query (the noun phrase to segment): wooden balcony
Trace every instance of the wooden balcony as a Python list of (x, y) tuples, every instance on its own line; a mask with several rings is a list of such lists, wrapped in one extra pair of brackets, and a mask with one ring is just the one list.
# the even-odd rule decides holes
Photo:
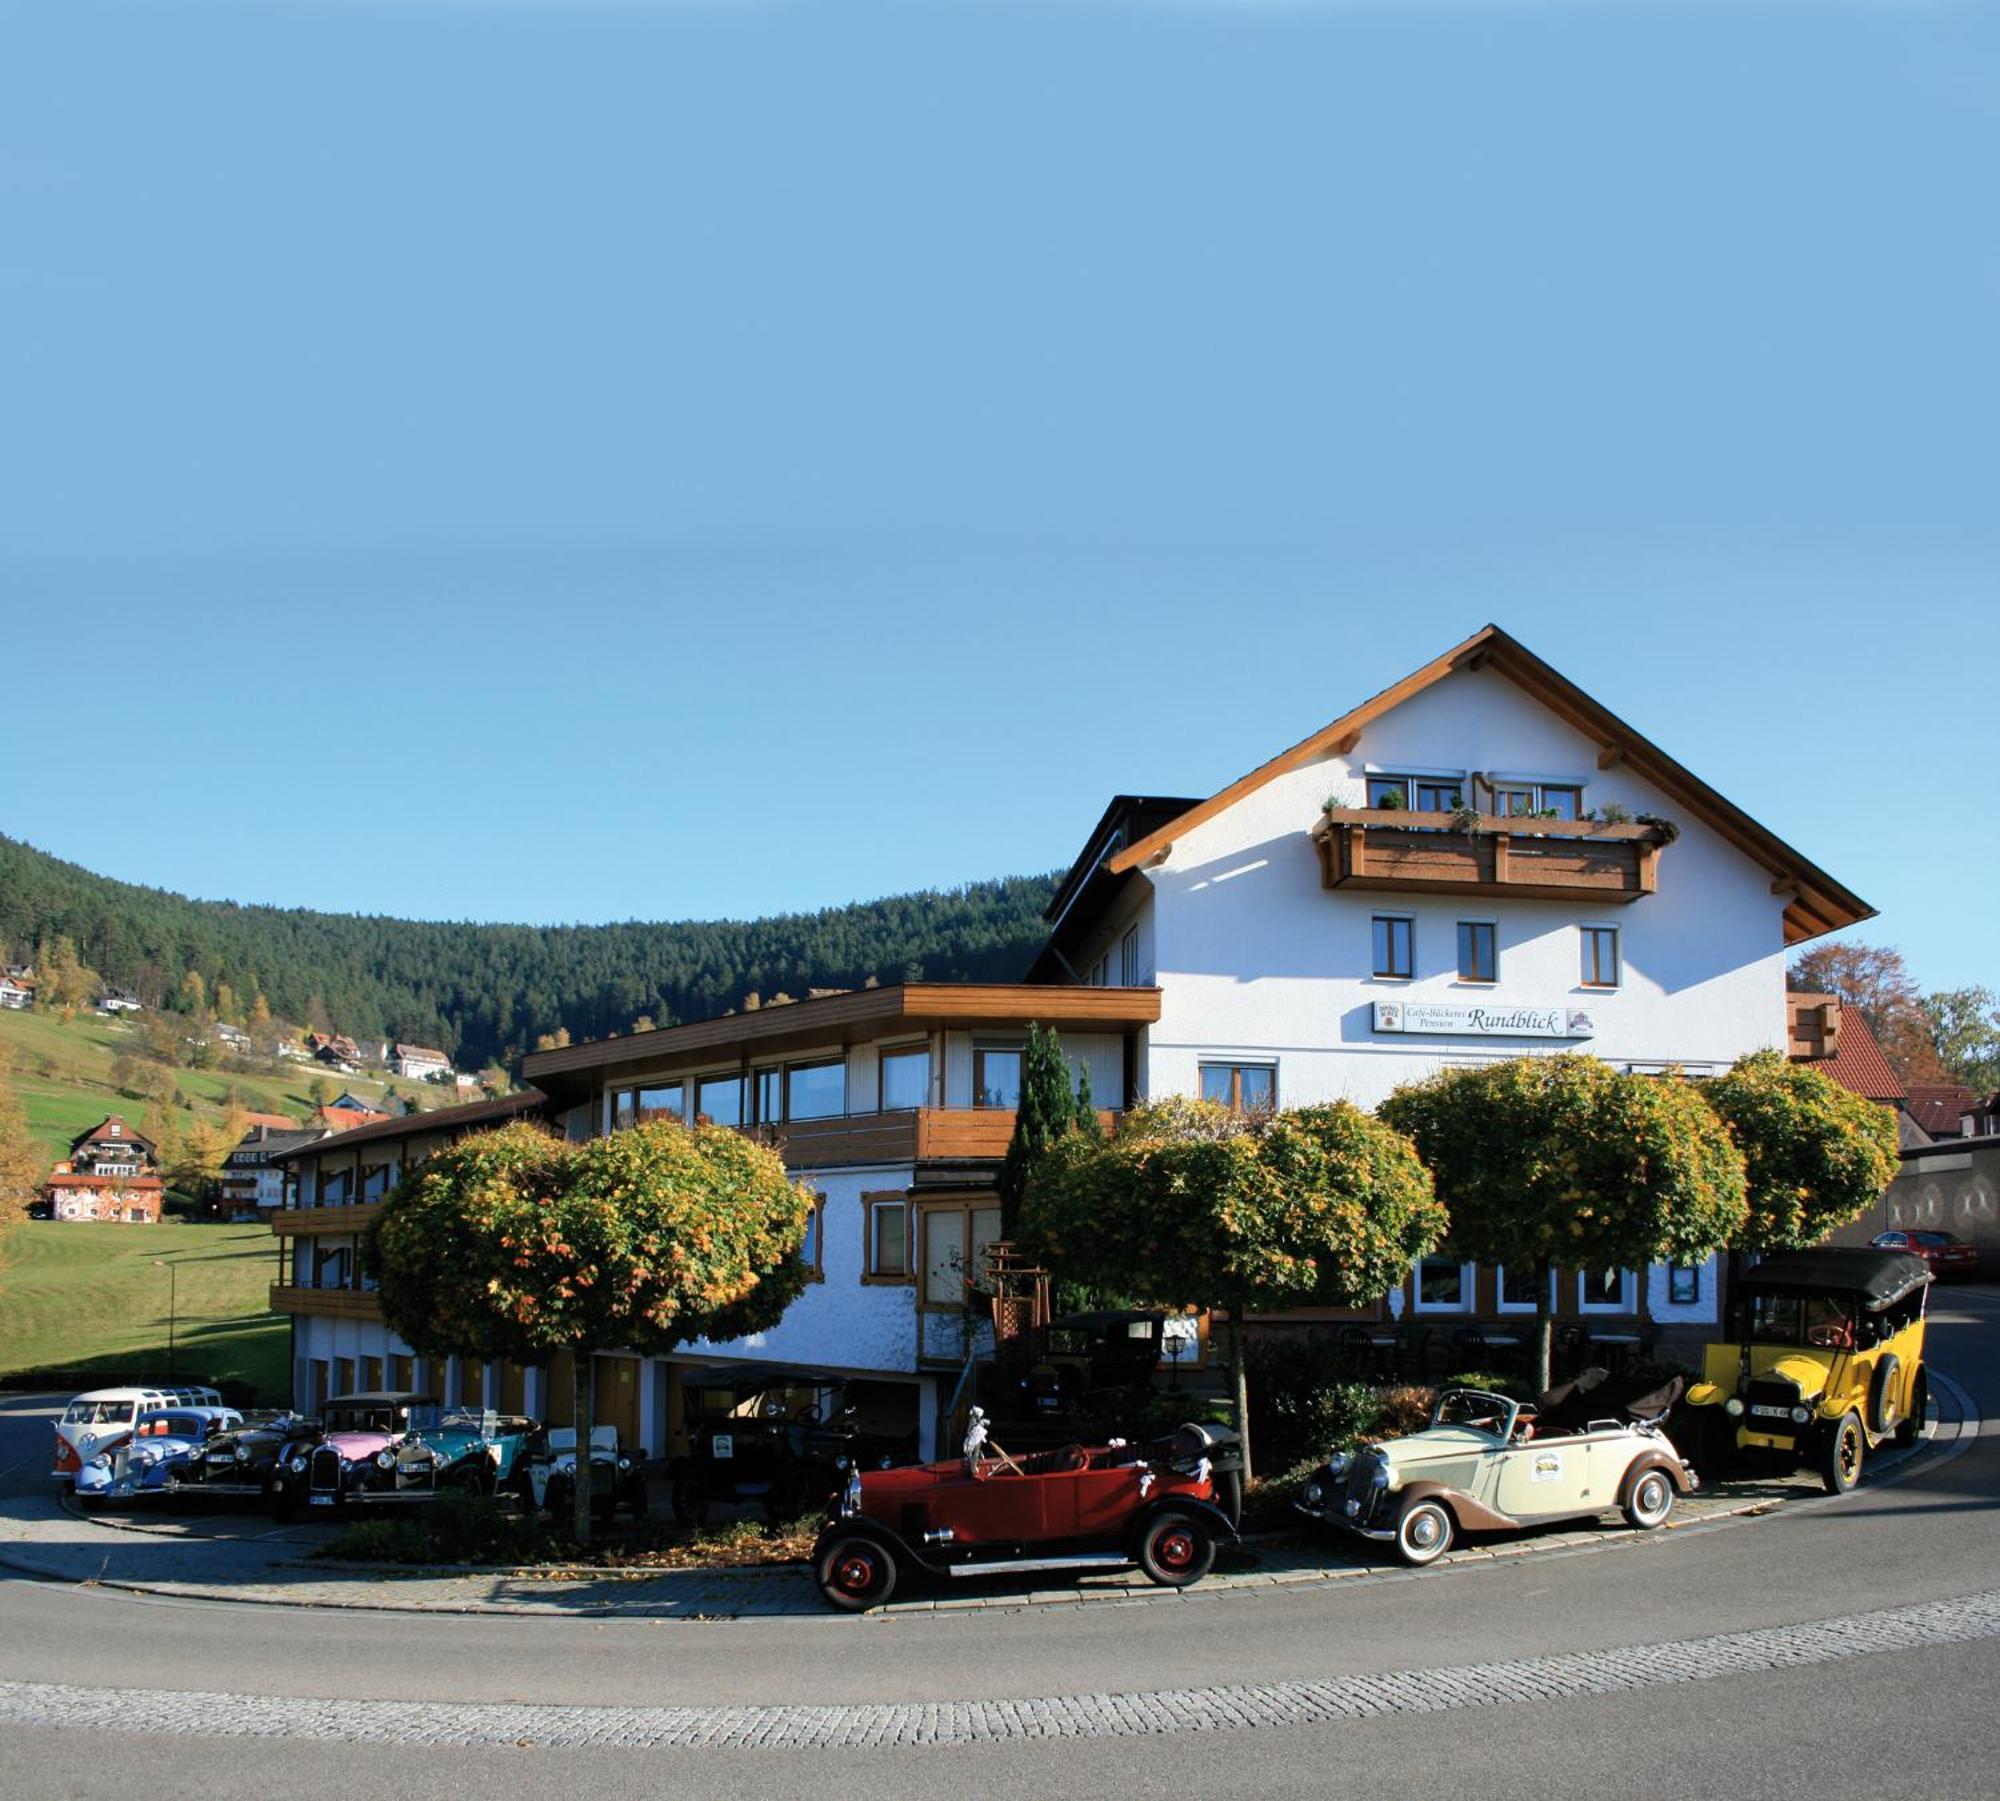
[(1333, 809), (1312, 828), (1326, 889), (1427, 892), (1597, 903), (1629, 903), (1655, 891), (1663, 833), (1653, 825), (1480, 816), (1471, 828), (1454, 814), (1366, 809)]
[(272, 1284), (270, 1291), (270, 1310), (276, 1313), (379, 1321), (382, 1317), (377, 1295), (373, 1291)]
[[(854, 1165), (915, 1163), (937, 1160), (1001, 1159), (1014, 1130), (1015, 1111), (1001, 1108), (925, 1108), (794, 1122), (781, 1126), (751, 1128), (759, 1140), (779, 1146), (789, 1168), (818, 1169)], [(1117, 1115), (1107, 1111), (1100, 1114), (1108, 1130)]]
[(373, 1214), (376, 1203), (276, 1209), (271, 1221), (273, 1232), (283, 1235), (358, 1235), (364, 1231)]

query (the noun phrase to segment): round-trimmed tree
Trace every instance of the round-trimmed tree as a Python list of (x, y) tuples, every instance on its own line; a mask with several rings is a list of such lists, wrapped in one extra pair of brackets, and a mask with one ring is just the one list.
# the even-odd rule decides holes
[(362, 1250), (388, 1324), (418, 1353), (542, 1363), (557, 1351), (573, 1352), (578, 1446), (574, 1527), (579, 1539), (590, 1534), (590, 1435), (594, 1412), (594, 1353), (615, 1348), (658, 1354), (693, 1339), (734, 1337), (774, 1325), (805, 1282), (801, 1249), (812, 1197), (791, 1182), (777, 1153), (732, 1130), (653, 1120), (599, 1139), (572, 1145), (533, 1125), (514, 1124), (452, 1144), (405, 1176), (370, 1221)]
[(1730, 1247), (1751, 1254), (1810, 1246), (1859, 1215), (1894, 1180), (1899, 1164), (1899, 1137), (1890, 1111), (1840, 1086), (1815, 1068), (1792, 1062), (1774, 1050), (1742, 1057), (1726, 1074), (1701, 1084), (1698, 1091), (1721, 1119), (1743, 1157), (1747, 1171), (1748, 1212)]
[(1697, 1263), (1730, 1244), (1746, 1213), (1744, 1161), (1699, 1092), (1679, 1078), (1625, 1075), (1593, 1057), (1565, 1054), (1445, 1070), (1394, 1092), (1381, 1106), (1382, 1119), (1411, 1137), (1452, 1219), (1447, 1252), (1478, 1263), (1533, 1269), (1536, 1278), (1536, 1380), (1549, 1387), (1553, 1329), (1551, 1277), (1556, 1269), (1642, 1268), (1654, 1262)]
[(1247, 1311), (1287, 1307), (1364, 1305), (1388, 1290), (1443, 1237), (1447, 1222), (1428, 1175), (1405, 1138), (1347, 1103), (1303, 1108), (1251, 1120), (1210, 1102), (1179, 1099), (1133, 1109), (1108, 1141), (1073, 1133), (1059, 1140), (1033, 1174), (1023, 1217), (1024, 1230), (1055, 1270), (1071, 1279), (1140, 1294), (1158, 1306), (1227, 1308), (1235, 1408), (1248, 1473), (1251, 1461), (1243, 1323)]

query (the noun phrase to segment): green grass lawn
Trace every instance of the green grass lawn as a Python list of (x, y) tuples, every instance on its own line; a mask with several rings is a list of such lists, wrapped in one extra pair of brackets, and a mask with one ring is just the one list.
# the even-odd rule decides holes
[[(53, 1013), (0, 1011), (0, 1041), (11, 1054), (11, 1082), (21, 1096), (31, 1131), (53, 1161), (65, 1153), (72, 1139), (111, 1112), (120, 1112), (143, 1129), (147, 1103), (121, 1092), (110, 1074), (119, 1055), (138, 1055), (142, 1039), (138, 1028), (124, 1020), (105, 1020), (87, 1014), (67, 1023)], [(176, 1086), (202, 1109), (220, 1115), (229, 1089), (235, 1087), (247, 1110), (277, 1114), (303, 1121), (312, 1109), (311, 1087), (323, 1079), (334, 1094), (348, 1088), (362, 1100), (379, 1104), (387, 1084), (365, 1076), (343, 1077), (312, 1065), (296, 1063), (273, 1074), (237, 1074), (217, 1069), (172, 1071)], [(415, 1085), (404, 1081), (398, 1089), (408, 1093)]]
[(191, 1225), (175, 1221), (156, 1226), (32, 1221), (10, 1227), (0, 1245), (0, 1374), (45, 1367), (115, 1370), (164, 1376), (168, 1373), (170, 1276), (156, 1259), (172, 1264), (174, 1371), (184, 1379), (250, 1381), (267, 1402), (280, 1403), (290, 1394), (288, 1321), (267, 1311), (268, 1285), (276, 1278), (277, 1241), (265, 1225)]

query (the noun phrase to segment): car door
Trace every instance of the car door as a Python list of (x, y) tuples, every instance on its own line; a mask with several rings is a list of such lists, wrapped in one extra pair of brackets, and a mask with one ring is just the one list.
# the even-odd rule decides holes
[(1591, 1497), (1594, 1447), (1591, 1438), (1566, 1436), (1547, 1440), (1532, 1440), (1493, 1453), (1499, 1469), (1493, 1504), (1509, 1517), (1524, 1521), (1581, 1511), (1593, 1505)]

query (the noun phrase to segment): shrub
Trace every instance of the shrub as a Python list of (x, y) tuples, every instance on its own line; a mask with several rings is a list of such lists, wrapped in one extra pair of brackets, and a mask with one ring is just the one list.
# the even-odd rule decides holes
[(1476, 1389), (1524, 1402), (1534, 1400), (1538, 1392), (1530, 1377), (1509, 1375), (1491, 1371), (1472, 1371), (1445, 1377), (1439, 1388), (1463, 1387)]
[(1334, 1450), (1348, 1448), (1372, 1431), (1381, 1412), (1378, 1392), (1373, 1385), (1352, 1379), (1343, 1372), (1336, 1347), (1293, 1339), (1269, 1338), (1252, 1342), (1248, 1355), (1254, 1377), (1252, 1392), (1252, 1434), (1266, 1449), (1266, 1456), (1280, 1468), (1329, 1456)]
[(1384, 1438), (1408, 1435), (1424, 1429), (1428, 1424), (1436, 1393), (1432, 1387), (1418, 1385), (1399, 1385), (1379, 1391), (1378, 1414), (1373, 1430), (1375, 1435)]
[(511, 1514), (490, 1498), (469, 1493), (445, 1492), (429, 1503), (413, 1504), (410, 1512), (399, 1517), (371, 1519), (350, 1526), (325, 1548), (324, 1555), (352, 1560), (406, 1563), (511, 1563), (546, 1558), (562, 1549), (562, 1541), (537, 1517)]
[(1277, 1531), (1300, 1524), (1294, 1507), (1310, 1475), (1324, 1461), (1324, 1457), (1312, 1457), (1292, 1465), (1276, 1477), (1260, 1479), (1251, 1484), (1245, 1495), (1241, 1528), (1249, 1532)]

